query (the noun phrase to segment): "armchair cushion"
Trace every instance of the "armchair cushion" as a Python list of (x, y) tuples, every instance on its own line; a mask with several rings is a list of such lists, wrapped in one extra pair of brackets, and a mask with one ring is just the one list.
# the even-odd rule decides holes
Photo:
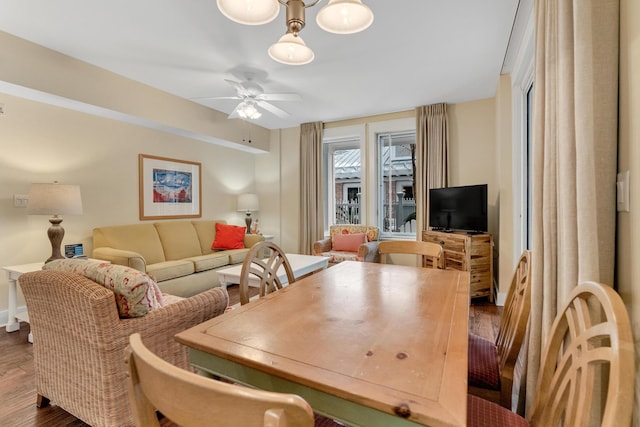
[(163, 306), (163, 296), (157, 284), (146, 274), (128, 267), (102, 262), (80, 259), (60, 259), (45, 264), (42, 270), (55, 270), (79, 274), (92, 280), (111, 290), (115, 295), (116, 303), (120, 317), (125, 318), (142, 317), (151, 310)]

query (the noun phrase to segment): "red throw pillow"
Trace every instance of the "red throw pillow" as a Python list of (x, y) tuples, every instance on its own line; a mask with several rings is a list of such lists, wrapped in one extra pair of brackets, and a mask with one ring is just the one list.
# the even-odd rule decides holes
[(216, 233), (214, 241), (211, 247), (213, 249), (240, 249), (244, 248), (244, 240), (246, 229), (246, 227), (216, 223)]
[(365, 233), (356, 233), (352, 234), (338, 234), (334, 235), (333, 250), (338, 251), (353, 252), (357, 252), (359, 247), (362, 243), (366, 243), (367, 239)]

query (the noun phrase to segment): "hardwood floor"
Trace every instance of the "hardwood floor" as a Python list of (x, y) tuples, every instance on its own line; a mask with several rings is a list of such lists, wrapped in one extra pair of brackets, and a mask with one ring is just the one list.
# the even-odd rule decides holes
[[(0, 403), (0, 426), (24, 427), (43, 426), (55, 426), (84, 427), (88, 425), (53, 404), (39, 410), (35, 405), (36, 399), (34, 380), (34, 367), (32, 345), (28, 343), (27, 338), (29, 331), (29, 324), (22, 323), (19, 331), (10, 334), (0, 329)], [(483, 298), (473, 299), (469, 315), (469, 327), (470, 331), (493, 341), (498, 330), (501, 307), (497, 307)], [(235, 304), (239, 299), (237, 285), (229, 287), (230, 303)], [(167, 427), (172, 424), (163, 419), (162, 426)]]

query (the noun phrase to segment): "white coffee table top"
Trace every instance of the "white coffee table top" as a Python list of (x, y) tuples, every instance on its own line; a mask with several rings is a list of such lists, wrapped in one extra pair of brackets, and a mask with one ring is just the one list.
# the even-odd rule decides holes
[[(325, 268), (328, 266), (329, 257), (296, 254), (285, 254), (292, 268), (294, 277), (298, 278)], [(238, 284), (242, 268), (241, 263), (230, 267), (217, 270), (220, 282), (224, 286), (231, 284)], [(278, 276), (284, 285), (288, 282), (285, 270), (281, 267), (278, 271)], [(250, 287), (255, 281), (257, 286), (258, 282), (258, 278), (250, 276), (249, 281)]]

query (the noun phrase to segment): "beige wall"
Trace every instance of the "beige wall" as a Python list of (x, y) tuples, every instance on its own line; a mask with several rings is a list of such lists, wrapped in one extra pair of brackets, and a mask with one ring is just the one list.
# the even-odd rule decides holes
[[(5, 104), (5, 114), (0, 120), (0, 213), (2, 220), (0, 236), (0, 265), (5, 266), (44, 261), (51, 253), (46, 231), (49, 225), (47, 216), (26, 215), (25, 208), (13, 208), (13, 194), (27, 194), (31, 182), (58, 182), (81, 185), (84, 212), (82, 216), (66, 216), (63, 223), (66, 233), (63, 243), (84, 243), (86, 253), (90, 254), (92, 229), (97, 226), (138, 222), (138, 153), (202, 162), (202, 218), (222, 218), (239, 225), (243, 224), (242, 214), (235, 211), (236, 193), (255, 190), (256, 155), (112, 120), (102, 118), (11, 96), (0, 94), (0, 103)], [(0, 277), (0, 313), (7, 308), (7, 279), (3, 273)]]
[(639, 194), (640, 184), (640, 84), (638, 77), (640, 73), (640, 28), (637, 24), (640, 20), (640, 3), (636, 0), (621, 0), (620, 55), (619, 144), (618, 171), (630, 170), (630, 212), (618, 213), (616, 285), (624, 300), (630, 313), (635, 340), (636, 356), (636, 381), (634, 425), (640, 425), (640, 274), (640, 198)]
[(498, 232), (498, 178), (496, 156), (496, 98), (491, 98), (474, 101), (448, 105), (448, 109), (450, 136), (450, 186), (481, 184), (488, 183), (489, 232), (496, 236)]
[(514, 197), (514, 168), (512, 128), (512, 102), (511, 79), (509, 75), (502, 75), (499, 82), (496, 98), (496, 108), (497, 147), (496, 154), (499, 186), (498, 203), (498, 212), (497, 216), (499, 231), (494, 238), (495, 249), (499, 256), (498, 262), (494, 262), (494, 270), (497, 274), (499, 286), (498, 302), (503, 303), (509, 288), (517, 260), (514, 247), (514, 221), (516, 209)]
[[(299, 230), (300, 222), (299, 218), (300, 206), (300, 172), (299, 161), (300, 132), (299, 127), (271, 131), (271, 161), (268, 165), (259, 160), (256, 175), (257, 186), (262, 198), (267, 198), (265, 194), (269, 194), (273, 199), (270, 213), (269, 224), (276, 236), (275, 240), (285, 251), (294, 253), (299, 252)], [(262, 179), (265, 172), (264, 167), (272, 168), (272, 173), (278, 175), (278, 179), (274, 179), (267, 183)], [(256, 155), (260, 159), (266, 155)]]

